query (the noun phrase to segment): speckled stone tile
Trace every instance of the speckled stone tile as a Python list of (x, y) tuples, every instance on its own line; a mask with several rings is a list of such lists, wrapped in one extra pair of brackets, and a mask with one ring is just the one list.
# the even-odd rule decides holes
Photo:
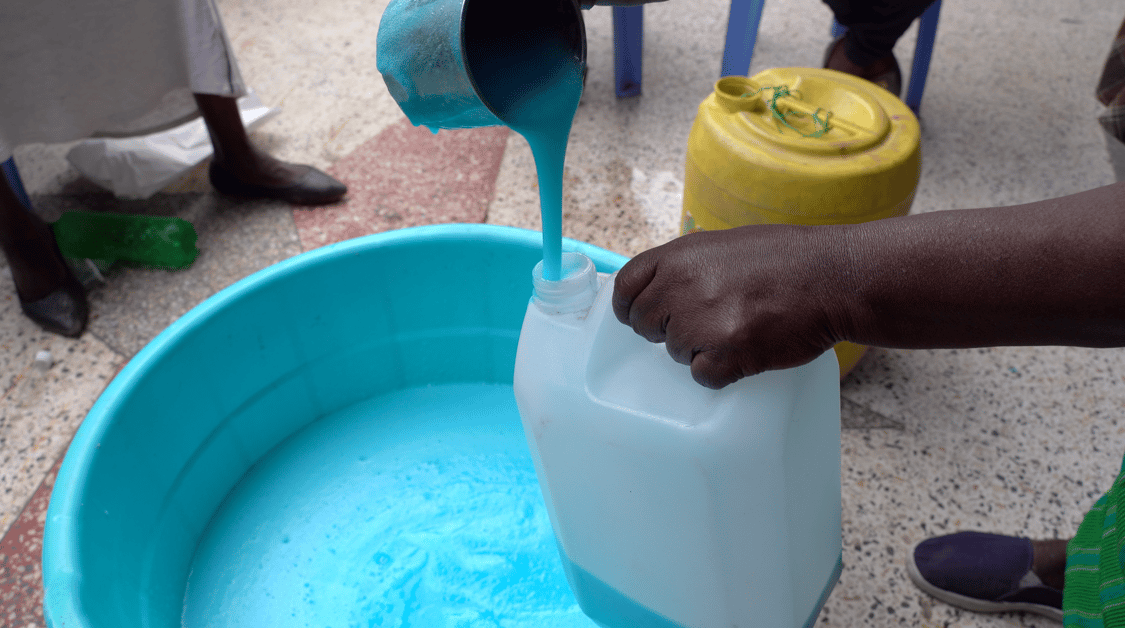
[(1101, 108), (1093, 96), (1094, 87), (1123, 14), (1120, 3), (1063, 2), (1043, 4), (1027, 0), (960, 6), (950, 1), (944, 5), (922, 111), (923, 133), (923, 173), (914, 208), (921, 211), (1016, 204), (1065, 195), (1113, 182), (1102, 133), (1094, 118)]
[(413, 126), (403, 117), (331, 167), (328, 172), (349, 186), (348, 196), (342, 202), (329, 206), (294, 211), (293, 220), (305, 250), (364, 235), (400, 228), (429, 224), (483, 222), (492, 198), (509, 131), (506, 127), (448, 130), (435, 134), (426, 128)]
[[(591, 76), (577, 113), (568, 148), (563, 185), (563, 235), (630, 256), (678, 236), (683, 174), (671, 170), (641, 169), (627, 153), (625, 125), (619, 122), (599, 120), (613, 97), (611, 85), (600, 83), (598, 78)], [(541, 229), (537, 176), (530, 148), (522, 136), (512, 133), (509, 138), (496, 187), (496, 197), (488, 211), (488, 222), (537, 230)], [(633, 101), (621, 103), (626, 110), (634, 106)]]
[(904, 429), (904, 425), (900, 419), (880, 413), (868, 406), (852, 400), (845, 394), (841, 394), (841, 429), (889, 429), (900, 430)]
[[(89, 333), (80, 339), (69, 339), (46, 333), (22, 314), (8, 268), (4, 265), (0, 270), (0, 532), (8, 528), (42, 480), (46, 472), (63, 453), (89, 408), (125, 360)], [(33, 362), (40, 351), (49, 351), (53, 364), (45, 370), (37, 369)]]

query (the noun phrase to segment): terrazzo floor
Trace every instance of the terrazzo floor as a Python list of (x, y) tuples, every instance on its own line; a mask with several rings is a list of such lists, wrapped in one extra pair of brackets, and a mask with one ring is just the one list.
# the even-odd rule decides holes
[[(178, 215), (195, 223), (203, 253), (191, 269), (173, 273), (117, 268), (89, 295), (94, 314), (87, 334), (75, 341), (44, 334), (21, 315), (6, 267), (0, 275), (0, 627), (43, 626), (39, 561), (43, 520), (57, 466), (85, 413), (116, 372), (155, 335), (193, 305), (243, 276), (297, 253), (345, 238), (418, 224), (480, 222), (538, 228), (537, 200), (531, 155), (522, 137), (497, 128), (431, 134), (407, 124), (375, 70), (375, 32), (386, 1), (324, 0), (314, 5), (286, 0), (219, 0), (220, 8), (247, 81), (266, 104), (283, 110), (252, 135), (258, 144), (287, 160), (316, 164), (350, 184), (349, 198), (338, 206), (304, 210), (268, 202), (234, 202), (212, 192), (200, 166), (149, 201), (119, 201), (82, 179), (63, 158), (69, 145), (21, 146), (15, 157), (37, 210), (50, 219), (75, 206)], [(987, 616), (958, 611), (917, 591), (907, 580), (903, 560), (911, 544), (930, 535), (964, 528), (1066, 538), (1117, 473), (1125, 447), (1125, 351), (1043, 347), (944, 351), (872, 351), (843, 384), (844, 573), (817, 626), (1051, 626), (1054, 622), (1022, 613)], [(1085, 190), (1114, 181), (1092, 93), (1112, 37), (1124, 15), (1121, 4), (1104, 0), (999, 0), (988, 3), (945, 0), (922, 114), (924, 162), (913, 212), (1015, 204)], [(613, 96), (610, 10), (598, 7), (586, 13), (590, 72), (571, 138), (565, 179), (564, 234), (631, 256), (676, 235), (687, 135), (697, 106), (717, 77), (728, 4), (720, 0), (670, 0), (647, 6), (642, 97), (619, 101)], [(770, 0), (766, 7), (751, 73), (775, 66), (818, 66), (828, 40), (829, 11), (815, 0)], [(913, 29), (895, 50), (902, 61), (912, 57)], [(54, 365), (43, 371), (32, 363), (42, 349), (51, 352)]]

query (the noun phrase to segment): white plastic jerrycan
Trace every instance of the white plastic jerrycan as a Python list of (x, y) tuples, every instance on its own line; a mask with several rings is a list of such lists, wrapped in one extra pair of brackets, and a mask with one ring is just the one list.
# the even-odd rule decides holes
[(543, 281), (540, 263), (532, 273), (536, 291), (527, 310), (518, 345), (514, 382), (515, 396), (571, 588), (585, 613), (604, 628), (793, 628), (812, 625), (841, 571), (841, 529), (839, 364), (831, 351), (802, 367), (745, 378), (719, 391), (704, 388), (692, 380), (689, 367), (673, 362), (662, 344), (651, 344), (615, 319), (610, 303), (614, 278), (598, 274), (588, 257), (568, 252), (563, 258), (564, 280)]

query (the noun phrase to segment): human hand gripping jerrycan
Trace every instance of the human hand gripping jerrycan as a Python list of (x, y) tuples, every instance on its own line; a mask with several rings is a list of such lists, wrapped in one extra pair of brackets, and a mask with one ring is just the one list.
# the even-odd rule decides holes
[(567, 252), (561, 281), (543, 281), (541, 263), (533, 270), (534, 295), (527, 309), (518, 345), (514, 383), (515, 396), (570, 586), (585, 613), (606, 628), (797, 628), (812, 625), (841, 571), (841, 525), (839, 369), (831, 351), (804, 366), (747, 377), (717, 392), (695, 383), (688, 367), (674, 362), (662, 344), (649, 343), (615, 319), (610, 303), (614, 278), (596, 272), (588, 257)]
[[(831, 70), (811, 68), (773, 68), (749, 77), (725, 77), (716, 82), (714, 92), (701, 102), (689, 136), (686, 159), (681, 232), (723, 229), (753, 224), (793, 224), (814, 225), (856, 223), (908, 214), (914, 198), (921, 168), (920, 125), (910, 109), (887, 90), (853, 76)], [(855, 366), (867, 350), (865, 346), (844, 342), (835, 347), (843, 377)]]

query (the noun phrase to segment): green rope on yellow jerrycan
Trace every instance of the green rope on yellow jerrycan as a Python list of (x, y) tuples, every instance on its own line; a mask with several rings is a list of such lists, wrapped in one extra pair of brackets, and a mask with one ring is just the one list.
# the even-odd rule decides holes
[[(909, 214), (919, 178), (921, 159), (919, 123), (909, 108), (892, 94), (868, 81), (833, 70), (810, 68), (774, 68), (748, 77), (726, 77), (716, 82), (714, 92), (701, 102), (688, 140), (681, 233), (731, 228), (751, 224), (850, 224)], [(868, 348), (847, 342), (835, 346), (843, 377), (854, 367)]]
[(818, 107), (811, 115), (812, 122), (818, 128), (810, 133), (805, 133), (790, 123), (787, 118), (792, 117), (800, 117), (806, 114), (801, 111), (789, 110), (783, 111), (778, 105), (779, 98), (793, 95), (787, 86), (765, 86), (751, 93), (743, 93), (741, 97), (746, 98), (756, 95), (767, 89), (773, 90), (773, 95), (769, 102), (769, 109), (777, 120), (785, 126), (799, 133), (804, 137), (820, 137), (829, 130), (828, 119), (831, 115), (831, 111), (828, 111), (824, 119), (819, 118), (819, 113), (824, 110)]

